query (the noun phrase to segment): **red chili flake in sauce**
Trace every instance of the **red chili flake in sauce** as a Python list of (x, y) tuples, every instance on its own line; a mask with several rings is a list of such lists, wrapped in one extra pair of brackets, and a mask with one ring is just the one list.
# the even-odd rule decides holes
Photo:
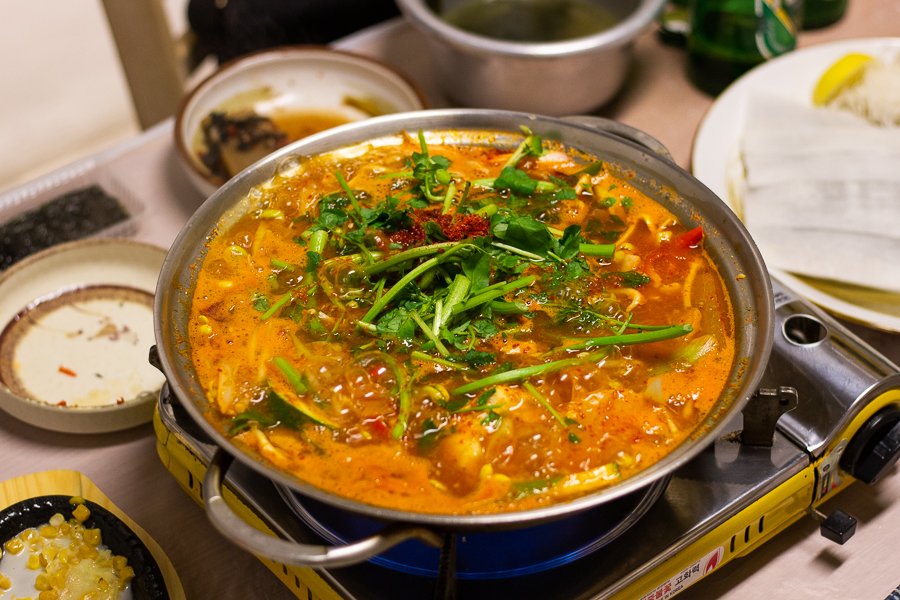
[(119, 397), (121, 398), (116, 399), (116, 404), (119, 405), (124, 404), (125, 400), (124, 397)]
[(419, 225), (414, 223), (411, 227), (399, 230), (391, 234), (389, 237), (392, 243), (400, 244), (404, 248), (422, 244), (425, 240), (425, 230)]
[(62, 400), (56, 404), (59, 406), (67, 406), (67, 404), (65, 400)]
[(424, 223), (433, 222), (439, 226), (448, 240), (453, 242), (468, 238), (484, 236), (488, 235), (490, 231), (490, 220), (477, 214), (458, 215), (441, 214), (438, 210), (419, 210), (411, 213), (411, 217), (414, 223), (411, 227), (400, 230), (390, 235), (391, 242), (399, 244), (406, 248), (423, 243), (425, 239)]
[(77, 377), (77, 373), (63, 366), (59, 366), (58, 371), (59, 369), (59, 372), (72, 377)]
[(490, 224), (488, 219), (479, 215), (473, 214), (466, 214), (468, 215), (457, 216), (453, 221), (449, 229), (443, 228), (445, 233), (451, 241), (457, 241), (462, 239), (485, 236), (489, 234), (490, 228)]

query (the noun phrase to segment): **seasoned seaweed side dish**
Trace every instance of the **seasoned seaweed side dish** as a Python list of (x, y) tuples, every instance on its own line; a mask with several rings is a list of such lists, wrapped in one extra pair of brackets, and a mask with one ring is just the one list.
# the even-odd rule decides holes
[(97, 184), (62, 195), (33, 210), (27, 211), (0, 226), (0, 272), (21, 259), (57, 244), (73, 241), (88, 237), (129, 218), (129, 214), (117, 199), (108, 194)]

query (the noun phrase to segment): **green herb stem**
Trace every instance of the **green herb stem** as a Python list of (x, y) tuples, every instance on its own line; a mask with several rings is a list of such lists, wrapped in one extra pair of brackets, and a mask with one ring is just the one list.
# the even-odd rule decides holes
[(497, 301), (492, 301), (489, 306), (493, 314), (523, 314), (529, 311), (524, 303), (520, 301), (511, 302)]
[(260, 317), (260, 321), (265, 321), (271, 317), (290, 300), (292, 296), (292, 292), (288, 292), (280, 298), (264, 313)]
[(586, 256), (595, 256), (610, 259), (614, 256), (616, 246), (613, 244), (579, 244), (579, 251)]
[(357, 199), (352, 191), (343, 175), (340, 171), (335, 171), (335, 176), (343, 189), (345, 191), (357, 214), (362, 218), (361, 208), (358, 203)]
[(434, 317), (432, 327), (433, 332), (440, 332), (442, 326), (441, 321), (443, 314), (443, 299), (438, 298), (435, 302), (434, 313)]
[(541, 138), (537, 136), (527, 127), (521, 126), (522, 131), (527, 135), (506, 162), (503, 167), (515, 167), (522, 158), (527, 155), (533, 155), (540, 156), (543, 152), (543, 147)]
[(475, 211), (474, 214), (484, 217), (490, 218), (491, 217), (498, 212), (499, 208), (495, 203), (489, 203)]
[(493, 246), (506, 250), (512, 253), (517, 254), (535, 261), (542, 261), (545, 259), (539, 255), (520, 249), (510, 245), (498, 242), (492, 242)]
[(452, 201), (455, 196), (457, 192), (457, 186), (452, 181), (447, 188), (447, 192), (444, 198), (442, 208), (442, 214), (447, 214), (450, 210), (452, 206)]
[(450, 411), (449, 415), (450, 414), (458, 414), (467, 412), (482, 411), (486, 411), (496, 409), (504, 406), (503, 402), (498, 404), (496, 404), (481, 406), (475, 406), (462, 408), (454, 411)]
[(315, 252), (320, 255), (323, 254), (328, 238), (329, 233), (325, 230), (316, 230), (311, 236), (308, 243), (307, 252)]
[(483, 378), (459, 387), (450, 392), (454, 395), (470, 393), (483, 388), (499, 384), (521, 381), (535, 376), (549, 374), (570, 366), (575, 366), (596, 361), (607, 356), (606, 350), (575, 357), (508, 371)]
[(371, 323), (366, 322), (362, 320), (357, 321), (358, 326), (359, 326), (368, 332), (373, 333), (377, 333), (377, 326)]
[(294, 267), (288, 263), (287, 263), (276, 258), (272, 258), (270, 261), (270, 264), (273, 268), (283, 270), (289, 271), (293, 271)]
[(675, 325), (652, 331), (646, 331), (641, 333), (606, 336), (604, 337), (584, 339), (578, 343), (558, 348), (554, 351), (588, 349), (601, 346), (618, 345), (626, 345), (668, 340), (683, 336), (692, 331), (692, 326), (688, 324), (682, 325)]
[(414, 177), (414, 173), (411, 171), (401, 171), (403, 172), (398, 172), (381, 174), (377, 177), (380, 179), (385, 179), (401, 177), (412, 178)]
[(371, 323), (374, 319), (403, 288), (422, 274), (438, 265), (442, 261), (465, 246), (465, 244), (460, 244), (450, 248), (441, 255), (430, 259), (409, 272), (384, 294), (370, 309), (363, 318), (362, 321)]
[(368, 266), (364, 270), (365, 274), (370, 276), (388, 269), (398, 264), (411, 260), (433, 254), (452, 247), (465, 244), (462, 242), (443, 242), (440, 243), (416, 247), (396, 254), (388, 258)]
[(625, 327), (625, 329), (635, 329), (641, 331), (655, 331), (668, 329), (674, 325), (653, 325), (635, 324), (630, 322), (631, 316), (624, 322), (611, 318), (599, 313), (576, 306), (562, 305), (554, 303), (538, 304), (539, 309), (552, 308), (559, 309), (565, 313), (587, 313), (603, 321), (619, 327)]
[(436, 319), (435, 331), (440, 331), (440, 326), (447, 322), (453, 314), (453, 308), (461, 303), (469, 292), (471, 286), (471, 282), (469, 278), (461, 274), (457, 274), (453, 281), (448, 288), (448, 293), (444, 302), (440, 317)]
[(432, 362), (451, 369), (464, 369), (466, 366), (455, 363), (451, 361), (432, 356), (426, 353), (416, 350), (418, 351), (412, 351), (410, 355), (412, 359)]
[(432, 342), (442, 357), (446, 358), (451, 355), (448, 350), (416, 311), (411, 311), (409, 315), (423, 331), (428, 339)]
[(530, 275), (499, 286), (500, 287), (491, 286), (480, 291), (477, 295), (472, 297), (464, 303), (455, 305), (450, 311), (454, 314), (468, 310), (485, 303), (490, 302), (499, 297), (502, 297), (515, 290), (528, 286), (536, 279), (536, 275)]
[(286, 359), (280, 356), (275, 356), (272, 360), (279, 370), (283, 373), (297, 393), (302, 395), (308, 393), (308, 386), (303, 377)]
[[(366, 261), (366, 256), (361, 253), (347, 255), (337, 256), (324, 260), (319, 263), (322, 267), (327, 268), (332, 267), (330, 266), (348, 262), (358, 265), (364, 264)], [(381, 257), (381, 252), (371, 252), (373, 258), (380, 259)]]
[(541, 405), (551, 413), (551, 415), (564, 427), (568, 426), (562, 416), (558, 413), (535, 387), (531, 383), (526, 381), (523, 386), (532, 396), (536, 398)]

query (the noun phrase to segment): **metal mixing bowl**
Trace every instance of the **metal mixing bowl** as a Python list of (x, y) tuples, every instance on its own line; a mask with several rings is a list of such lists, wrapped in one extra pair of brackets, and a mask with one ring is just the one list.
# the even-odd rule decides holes
[(587, 0), (612, 14), (617, 24), (610, 28), (589, 36), (558, 42), (513, 42), (476, 35), (451, 25), (439, 16), (471, 0), (396, 0), (407, 20), (424, 33), (445, 92), (455, 102), (467, 107), (507, 109), (557, 116), (590, 112), (612, 99), (624, 83), (633, 55), (633, 43), (640, 33), (652, 24), (666, 0)]

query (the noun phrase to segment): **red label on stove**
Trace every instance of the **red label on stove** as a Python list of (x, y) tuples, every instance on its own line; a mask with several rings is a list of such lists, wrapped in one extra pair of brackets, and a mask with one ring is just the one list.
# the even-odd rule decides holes
[(724, 548), (720, 546), (694, 563), (686, 567), (667, 581), (643, 596), (639, 600), (665, 600), (674, 596), (717, 568), (722, 564), (724, 556)]

